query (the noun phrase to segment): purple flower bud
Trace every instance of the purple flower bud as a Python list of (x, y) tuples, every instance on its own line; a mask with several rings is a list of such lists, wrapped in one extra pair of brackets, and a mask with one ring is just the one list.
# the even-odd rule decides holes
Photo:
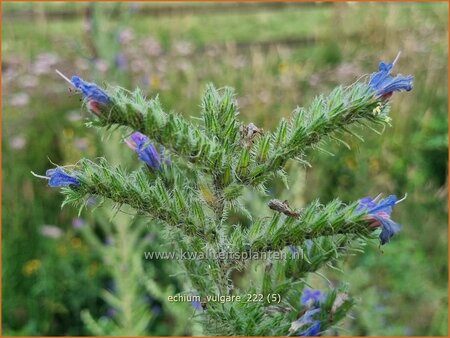
[(139, 159), (143, 161), (151, 168), (155, 170), (159, 170), (162, 162), (162, 159), (160, 155), (153, 144), (150, 142), (148, 137), (139, 132), (136, 132), (131, 135), (130, 140), (126, 140), (127, 145), (138, 154)]

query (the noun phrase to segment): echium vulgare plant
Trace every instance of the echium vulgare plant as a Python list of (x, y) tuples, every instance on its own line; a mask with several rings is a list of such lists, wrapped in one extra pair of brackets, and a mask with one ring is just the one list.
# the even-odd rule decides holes
[[(105, 158), (95, 161), (82, 159), (73, 166), (49, 169), (44, 177), (51, 187), (60, 187), (65, 199), (62, 205), (71, 204), (83, 208), (94, 195), (98, 201), (111, 200), (116, 206), (129, 205), (139, 214), (159, 222), (168, 241), (180, 252), (196, 253), (202, 259), (180, 259), (181, 265), (190, 286), (181, 296), (192, 303), (195, 316), (203, 325), (205, 334), (234, 335), (320, 335), (345, 317), (354, 302), (346, 287), (338, 286), (329, 290), (316, 290), (307, 283), (307, 276), (326, 265), (330, 265), (347, 253), (356, 251), (371, 238), (378, 235), (381, 245), (388, 243), (401, 227), (391, 219), (392, 208), (400, 201), (393, 195), (383, 198), (364, 197), (359, 200), (345, 203), (337, 199), (325, 205), (316, 201), (302, 208), (289, 205), (288, 201), (272, 199), (267, 203), (271, 217), (252, 216), (245, 206), (243, 190), (254, 189), (263, 194), (267, 183), (276, 176), (286, 180), (285, 165), (291, 159), (307, 164), (306, 151), (311, 148), (320, 150), (321, 145), (326, 139), (339, 140), (345, 132), (358, 137), (350, 128), (354, 125), (366, 127), (378, 133), (377, 126), (382, 129), (390, 123), (390, 100), (393, 93), (412, 90), (413, 76), (391, 75), (394, 63), (380, 63), (378, 71), (346, 87), (338, 86), (329, 95), (316, 97), (308, 108), (296, 108), (288, 119), (282, 118), (274, 131), (264, 131), (251, 123), (246, 125), (238, 120), (238, 108), (232, 88), (217, 89), (208, 84), (201, 103), (201, 119), (194, 123), (175, 113), (165, 112), (157, 96), (148, 100), (138, 88), (132, 92), (114, 85), (103, 89), (76, 76), (65, 78), (82, 95), (84, 105), (92, 114), (88, 126), (122, 131), (125, 143), (135, 152), (142, 165), (133, 172), (109, 164)], [(261, 262), (260, 276), (249, 285), (240, 278), (255, 257)], [(235, 214), (248, 218), (248, 222), (233, 224), (229, 215), (231, 211)]]

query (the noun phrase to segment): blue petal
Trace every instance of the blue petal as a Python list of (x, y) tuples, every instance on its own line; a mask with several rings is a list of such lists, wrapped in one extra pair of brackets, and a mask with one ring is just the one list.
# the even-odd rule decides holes
[(294, 332), (298, 332), (298, 330), (306, 325), (312, 324), (315, 320), (312, 317), (316, 314), (320, 312), (320, 308), (316, 308), (316, 309), (309, 310), (304, 313), (304, 315), (295, 321), (291, 323), (291, 330)]
[(389, 94), (395, 91), (411, 91), (413, 88), (413, 76), (405, 76), (399, 75), (395, 77), (389, 77), (385, 79), (382, 83), (378, 85), (377, 94), (381, 96)]
[(195, 300), (191, 302), (191, 304), (195, 310), (200, 311), (204, 310), (203, 309), (203, 308), (200, 301), (197, 301)]
[(366, 197), (358, 201), (357, 211), (366, 210), (368, 214), (376, 214), (382, 212), (386, 212), (389, 216), (392, 212), (392, 207), (397, 203), (397, 198), (395, 195), (391, 195), (386, 198), (379, 201), (380, 202), (376, 202), (370, 197)]
[(320, 330), (321, 324), (320, 326), (320, 321), (314, 321), (312, 325), (307, 329), (299, 334), (299, 336), (318, 336), (320, 332)]
[(391, 63), (385, 64), (384, 62), (380, 62), (379, 67), (379, 71), (383, 71), (384, 72), (390, 73), (390, 71), (391, 71), (393, 67), (393, 63)]
[(321, 298), (322, 298), (322, 294), (320, 290), (305, 289), (303, 292), (301, 299), (301, 303), (302, 305), (306, 305), (310, 303), (320, 302)]
[(314, 316), (322, 310), (320, 308), (316, 308), (306, 311), (305, 313), (301, 318), (303, 323), (312, 323), (313, 321), (313, 316)]
[(383, 245), (389, 242), (392, 237), (401, 230), (402, 226), (400, 224), (396, 223), (390, 219), (375, 215), (371, 216), (378, 221), (381, 225), (382, 230), (379, 237), (382, 245)]
[(393, 207), (398, 201), (396, 195), (391, 195), (386, 198), (381, 200), (377, 204), (371, 197), (367, 197), (360, 200), (357, 210), (366, 209), (367, 213), (370, 218), (379, 222), (381, 226), (382, 230), (380, 234), (380, 240), (382, 245), (388, 243), (392, 237), (401, 230), (401, 226), (390, 219)]
[(161, 163), (161, 157), (155, 147), (150, 141), (148, 137), (143, 134), (139, 132), (134, 132), (131, 136), (132, 141), (136, 144), (135, 152), (137, 153), (140, 160), (144, 161), (147, 165), (156, 170), (159, 170)]
[(143, 134), (139, 132), (134, 132), (131, 136), (131, 138), (138, 148), (142, 147), (144, 145), (149, 142), (149, 141), (148, 137)]
[(153, 169), (158, 170), (160, 167), (161, 159), (154, 145), (152, 144), (148, 144), (147, 146), (143, 148), (137, 149), (138, 157)]
[(397, 198), (395, 195), (391, 195), (386, 198), (379, 201), (377, 205), (369, 209), (368, 213), (370, 214), (374, 214), (378, 213), (383, 212), (387, 213), (389, 216), (392, 212), (392, 207), (396, 204), (397, 200)]
[(361, 199), (357, 202), (359, 203), (357, 209), (355, 210), (360, 211), (365, 209), (369, 210), (377, 206), (377, 205), (371, 197), (366, 197)]
[(375, 73), (372, 74), (369, 84), (375, 89), (379, 86), (382, 81), (387, 80), (385, 79), (389, 77), (390, 70), (393, 68), (393, 64), (386, 64), (382, 62), (381, 62), (379, 66), (379, 71)]

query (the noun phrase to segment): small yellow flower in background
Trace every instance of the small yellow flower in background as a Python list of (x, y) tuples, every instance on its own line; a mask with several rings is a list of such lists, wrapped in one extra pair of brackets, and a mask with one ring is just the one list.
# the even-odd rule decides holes
[(99, 266), (98, 262), (94, 262), (90, 264), (88, 268), (88, 273), (89, 277), (91, 277), (95, 276), (98, 270)]
[(44, 298), (43, 301), (43, 306), (51, 311), (51, 312), (61, 314), (67, 314), (70, 312), (69, 311), (64, 304), (57, 302), (47, 298)]
[(287, 72), (289, 68), (289, 65), (287, 63), (283, 62), (282, 61), (279, 65), (279, 72), (282, 74)]
[(161, 86), (161, 81), (159, 76), (155, 75), (150, 77), (150, 84), (151, 88), (155, 89), (159, 89)]
[(80, 249), (82, 246), (82, 241), (78, 238), (76, 237), (71, 240), (71, 244), (74, 249)]
[(58, 247), (57, 252), (59, 256), (66, 256), (67, 254), (67, 249), (65, 245), (64, 244), (60, 244)]
[(63, 131), (63, 135), (65, 138), (72, 139), (74, 136), (74, 130), (70, 128), (65, 128)]
[(376, 158), (371, 158), (369, 161), (369, 167), (371, 172), (374, 173), (378, 173), (380, 170), (380, 161)]
[(24, 275), (28, 277), (35, 273), (40, 268), (42, 264), (40, 260), (36, 259), (34, 259), (29, 261), (23, 266), (23, 267), (22, 271)]
[(348, 168), (352, 170), (355, 170), (357, 168), (357, 164), (354, 158), (352, 157), (348, 157), (345, 159), (345, 163)]

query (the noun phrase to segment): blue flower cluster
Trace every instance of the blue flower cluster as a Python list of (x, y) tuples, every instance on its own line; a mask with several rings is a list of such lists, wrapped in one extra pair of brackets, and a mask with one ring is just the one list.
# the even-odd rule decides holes
[(383, 62), (379, 63), (379, 71), (372, 74), (370, 79), (369, 84), (375, 91), (378, 96), (385, 98), (389, 98), (394, 91), (401, 91), (403, 90), (408, 91), (412, 90), (413, 86), (412, 82), (413, 82), (414, 77), (410, 75), (406, 76), (398, 75), (394, 77), (390, 75), (392, 69), (395, 64), (396, 59), (394, 62), (387, 64)]
[(321, 331), (321, 322), (314, 317), (321, 311), (320, 305), (323, 301), (324, 297), (320, 290), (305, 289), (301, 297), (301, 305), (307, 308), (306, 312), (297, 320), (291, 324), (291, 329), (298, 332), (300, 328), (307, 326), (308, 327), (296, 335), (300, 336), (318, 336)]
[(203, 311), (203, 308), (201, 302), (197, 300), (193, 300), (191, 303), (192, 307), (197, 311)]
[(376, 200), (370, 197), (366, 197), (360, 200), (356, 211), (367, 210), (367, 218), (374, 221), (373, 226), (381, 226), (382, 230), (380, 234), (380, 240), (382, 245), (388, 243), (393, 235), (400, 231), (401, 225), (398, 224), (391, 220), (390, 216), (392, 212), (393, 206), (400, 202), (395, 195), (391, 195), (377, 202)]
[(49, 183), (48, 183), (50, 187), (63, 187), (72, 185), (77, 186), (81, 185), (80, 184), (80, 183), (76, 176), (68, 174), (63, 168), (59, 167), (58, 167), (54, 169), (50, 169), (46, 171), (46, 176), (45, 178), (49, 179)]
[(144, 161), (149, 167), (155, 170), (159, 170), (161, 166), (162, 160), (160, 155), (153, 144), (151, 144), (148, 137), (143, 134), (139, 132), (136, 132), (131, 135), (130, 140), (126, 140), (127, 145), (137, 153), (140, 160)]
[(86, 100), (90, 101), (94, 101), (103, 104), (109, 103), (110, 99), (106, 92), (104, 91), (95, 84), (86, 82), (78, 76), (72, 76), (71, 80), (70, 80), (74, 87), (78, 89), (83, 95)]

